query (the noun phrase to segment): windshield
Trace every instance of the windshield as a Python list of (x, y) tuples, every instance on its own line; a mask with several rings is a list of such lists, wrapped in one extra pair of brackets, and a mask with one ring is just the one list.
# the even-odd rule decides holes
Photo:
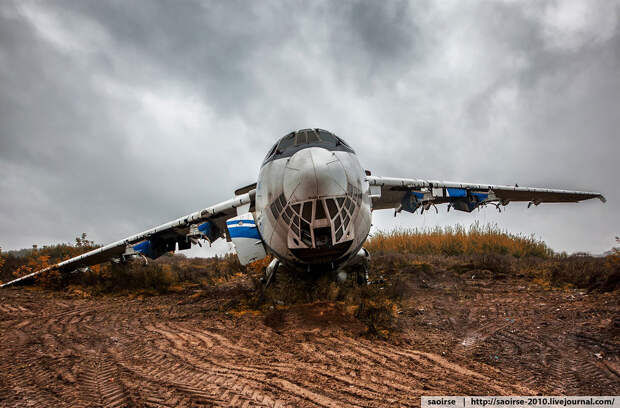
[(289, 133), (280, 139), (269, 152), (265, 159), (264, 164), (270, 161), (285, 157), (290, 157), (296, 152), (307, 147), (321, 147), (331, 151), (345, 151), (354, 153), (350, 146), (337, 136), (325, 130), (316, 128), (317, 129), (304, 129)]

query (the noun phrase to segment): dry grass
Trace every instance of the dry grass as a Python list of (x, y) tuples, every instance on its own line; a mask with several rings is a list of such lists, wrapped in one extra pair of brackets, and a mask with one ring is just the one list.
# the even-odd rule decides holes
[[(510, 276), (522, 276), (547, 287), (574, 287), (602, 291), (612, 291), (618, 288), (620, 280), (620, 253), (616, 250), (612, 255), (602, 258), (587, 256), (568, 256), (555, 254), (546, 244), (532, 237), (510, 234), (493, 225), (482, 226), (475, 223), (470, 229), (461, 226), (423, 230), (413, 229), (378, 233), (368, 240), (366, 247), (373, 254), (370, 267), (371, 281), (385, 278), (387, 298), (398, 301), (405, 290), (400, 281), (404, 275), (409, 280), (415, 277), (417, 285), (432, 284), (438, 271), (448, 271), (456, 276), (475, 276), (493, 279), (504, 279)], [(276, 305), (309, 303), (323, 300), (341, 302), (346, 306), (362, 305), (377, 294), (362, 293), (359, 288), (335, 283), (329, 275), (305, 276), (282, 270), (276, 283), (270, 289), (262, 290), (259, 280), (272, 258), (268, 257), (244, 267), (238, 261), (234, 253), (211, 259), (193, 258), (168, 254), (144, 266), (140, 261), (124, 265), (103, 265), (86, 274), (76, 274), (66, 278), (57, 273), (41, 277), (39, 285), (59, 290), (71, 285), (91, 294), (148, 291), (153, 294), (182, 291), (184, 287), (198, 287), (207, 291), (214, 287), (232, 287), (241, 281), (247, 281), (247, 286), (257, 288), (244, 303), (250, 309), (259, 309)], [(4, 279), (43, 267), (78, 252), (84, 252), (95, 245), (89, 241), (81, 241), (74, 245), (51, 246), (27, 251), (22, 255), (0, 253), (0, 263)], [(360, 317), (368, 311), (371, 318), (372, 308), (362, 307), (359, 311)]]
[(482, 226), (477, 223), (468, 228), (458, 225), (454, 227), (436, 227), (432, 229), (399, 229), (388, 232), (377, 232), (368, 240), (366, 248), (371, 252), (392, 252), (407, 253), (419, 255), (442, 255), (447, 256), (493, 254), (502, 255), (510, 255), (517, 258), (526, 257), (541, 257), (546, 258), (554, 255), (553, 251), (543, 242), (536, 239), (532, 236), (515, 235), (502, 230), (495, 225)]
[(520, 269), (525, 275), (532, 277), (535, 282), (547, 288), (553, 287), (586, 289), (590, 291), (611, 292), (620, 289), (620, 254), (617, 249), (616, 252), (606, 257), (594, 257), (585, 255), (561, 256), (546, 260), (538, 264)]

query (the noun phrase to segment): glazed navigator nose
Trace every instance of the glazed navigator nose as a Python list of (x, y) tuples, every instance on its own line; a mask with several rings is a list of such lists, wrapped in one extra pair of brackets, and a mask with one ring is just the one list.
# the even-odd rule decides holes
[(336, 196), (346, 194), (347, 188), (347, 176), (344, 168), (338, 157), (334, 153), (322, 148), (316, 147), (301, 150), (294, 154), (290, 159), (286, 165), (284, 176), (284, 195), (295, 201), (300, 201), (329, 196)]

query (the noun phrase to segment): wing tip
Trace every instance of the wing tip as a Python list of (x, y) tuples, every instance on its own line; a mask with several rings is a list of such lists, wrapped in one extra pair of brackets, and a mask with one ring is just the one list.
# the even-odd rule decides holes
[(24, 276), (10, 281), (5, 283), (0, 284), (0, 288), (6, 288), (12, 286), (13, 286), (18, 283), (23, 281), (27, 281), (28, 278), (33, 278), (30, 276)]
[(0, 284), (0, 288), (8, 288), (9, 286), (13, 286), (13, 285), (21, 280), (21, 278), (19, 278), (8, 282)]
[(53, 265), (38, 271), (28, 274), (12, 280), (8, 282), (0, 284), (0, 288), (4, 288), (15, 285), (21, 283), (26, 283), (34, 279), (38, 275), (45, 272), (53, 270), (58, 268), (58, 264)]
[(605, 196), (601, 194), (600, 193), (597, 197), (601, 202), (606, 203), (607, 201), (607, 200)]

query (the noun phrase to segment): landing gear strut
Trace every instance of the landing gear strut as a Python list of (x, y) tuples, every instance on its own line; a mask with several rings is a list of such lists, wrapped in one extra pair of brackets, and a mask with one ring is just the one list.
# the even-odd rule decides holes
[(368, 272), (368, 267), (370, 259), (370, 254), (365, 248), (361, 248), (356, 255), (350, 264), (355, 268), (355, 280), (358, 285), (366, 285), (369, 283)]
[(368, 273), (368, 269), (366, 265), (365, 265), (358, 267), (358, 268), (355, 273), (356, 281), (357, 284), (361, 286), (362, 285), (367, 285), (369, 284)]
[(275, 276), (278, 269), (281, 263), (278, 259), (274, 258), (270, 263), (266, 269), (265, 273), (265, 277), (263, 279), (264, 285), (265, 283), (265, 288), (269, 286), (275, 279)]

